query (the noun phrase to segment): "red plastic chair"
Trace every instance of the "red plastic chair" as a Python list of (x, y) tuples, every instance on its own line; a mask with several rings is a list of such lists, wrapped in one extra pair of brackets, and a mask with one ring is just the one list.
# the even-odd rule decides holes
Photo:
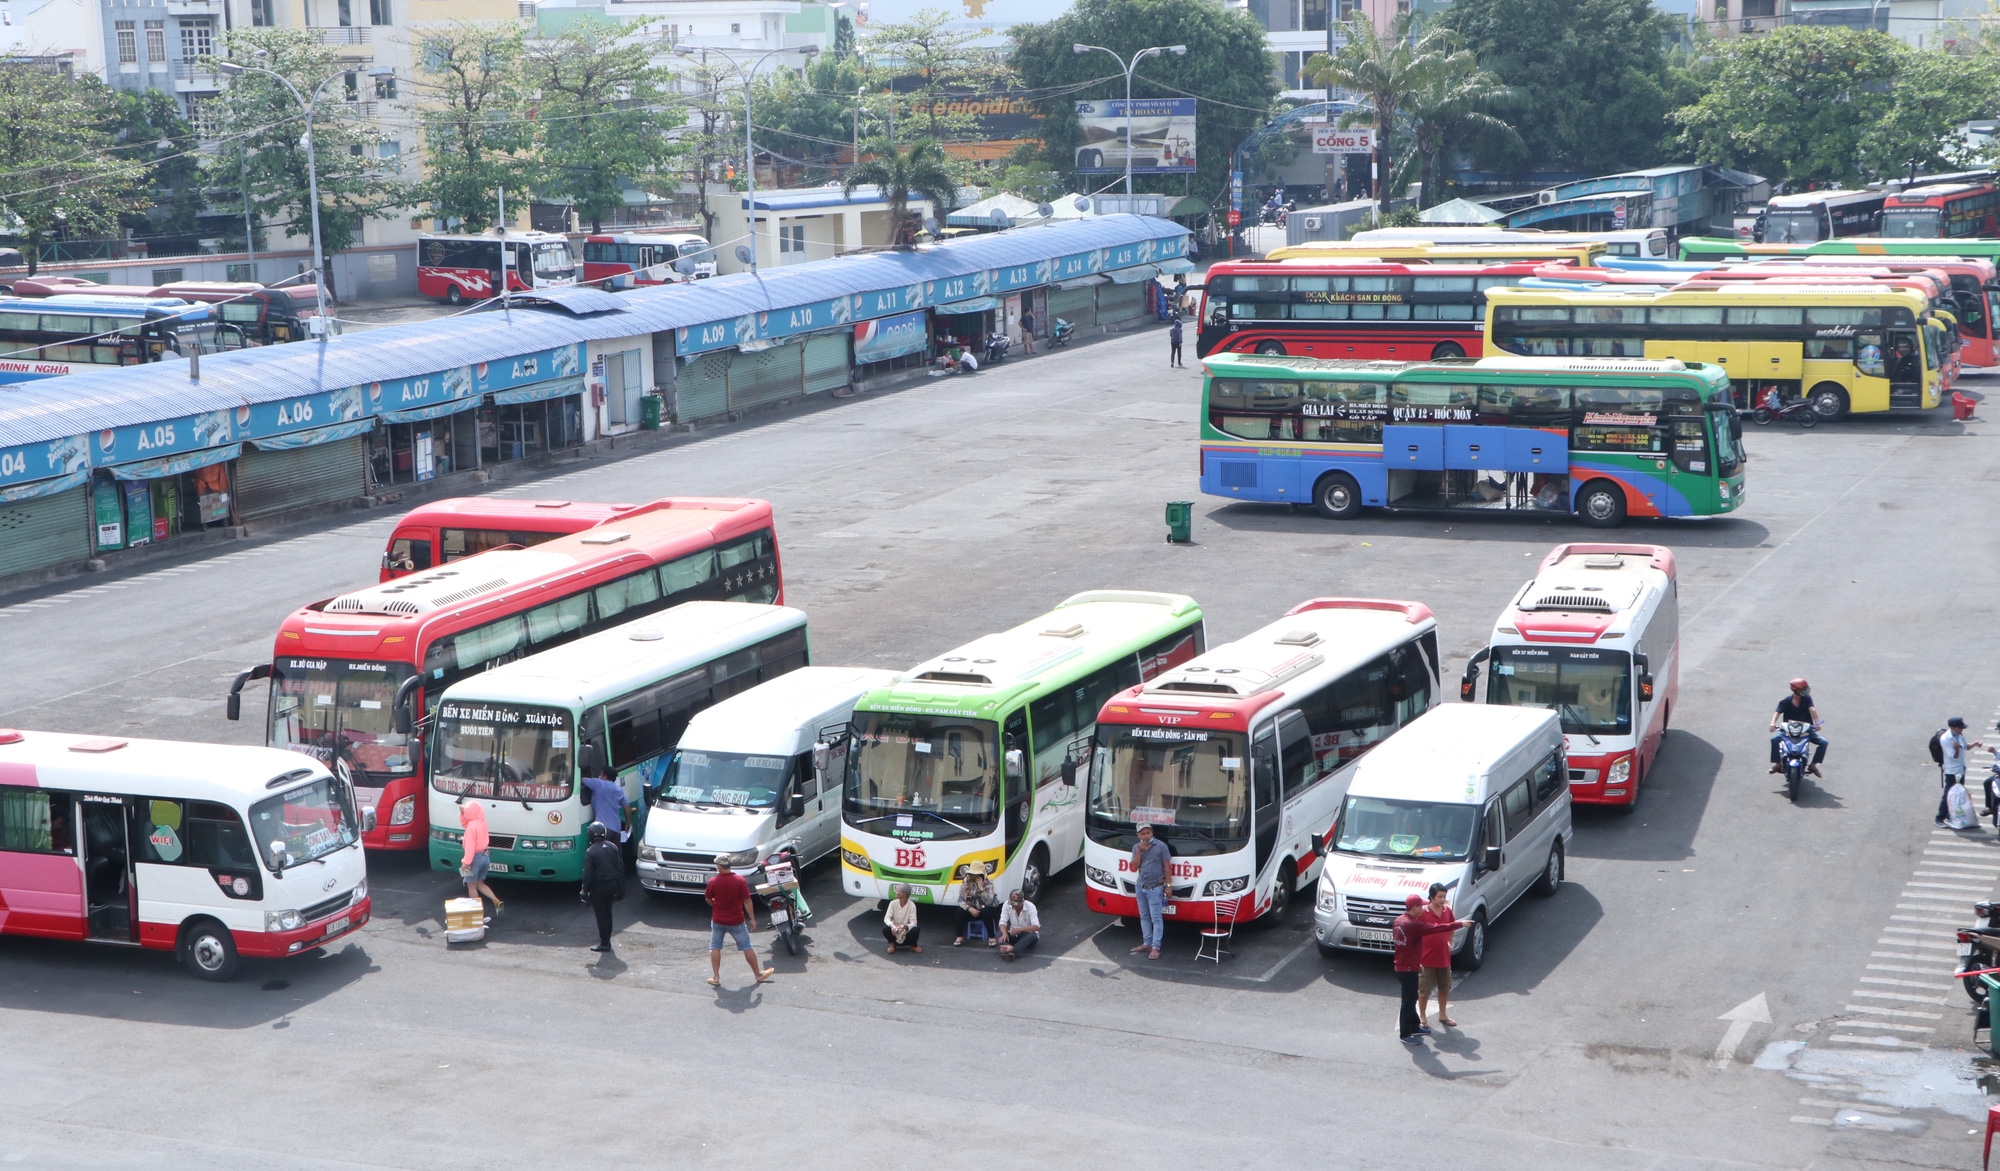
[(1989, 1107), (1988, 1122), (1984, 1144), (1984, 1153), (1982, 1161), (1982, 1171), (1986, 1171), (1989, 1165), (1993, 1141), (1996, 1131), (2000, 1131), (2000, 1105)]

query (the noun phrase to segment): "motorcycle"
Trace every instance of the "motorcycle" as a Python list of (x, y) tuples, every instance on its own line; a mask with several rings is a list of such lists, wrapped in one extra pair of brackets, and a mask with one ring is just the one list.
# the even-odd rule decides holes
[(781, 846), (762, 863), (767, 880), (756, 888), (756, 893), (765, 903), (771, 924), (784, 943), (789, 954), (798, 955), (804, 923), (812, 918), (812, 913), (806, 903), (797, 876), (799, 839), (791, 839)]
[(1813, 746), (1810, 739), (1814, 726), (1802, 721), (1785, 721), (1780, 727), (1779, 762), (1783, 772), (1788, 799), (1796, 803), (1811, 756)]
[(1811, 429), (1819, 420), (1809, 401), (1801, 398), (1786, 404), (1774, 387), (1766, 394), (1761, 403), (1750, 412), (1753, 422), (1761, 426), (1786, 418), (1794, 418), (1802, 427)]
[(1004, 359), (1011, 345), (1011, 339), (1006, 333), (996, 331), (988, 335), (985, 350), (985, 360), (988, 365), (996, 364)]
[(1985, 985), (1979, 977), (1962, 975), (1966, 973), (2000, 967), (2000, 902), (1978, 902), (1973, 909), (1981, 922), (1973, 927), (1960, 929), (1956, 933), (1960, 978), (1968, 996), (1982, 1015), (1990, 1012)]
[(1065, 346), (1074, 338), (1076, 325), (1057, 316), (1054, 321), (1050, 339), (1052, 348)]

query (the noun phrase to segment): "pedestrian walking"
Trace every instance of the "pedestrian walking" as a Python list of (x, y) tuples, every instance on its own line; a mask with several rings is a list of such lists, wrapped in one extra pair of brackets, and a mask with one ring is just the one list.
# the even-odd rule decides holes
[(710, 948), (711, 974), (706, 983), (719, 988), (722, 945), (725, 936), (734, 940), (758, 983), (767, 982), (775, 973), (775, 968), (760, 966), (749, 933), (756, 926), (755, 905), (747, 882), (734, 872), (729, 855), (719, 854), (713, 859), (718, 873), (705, 885), (705, 899), (711, 907), (711, 933)]
[(1170, 367), (1185, 368), (1182, 359), (1183, 327), (1181, 319), (1177, 316), (1171, 322), (1169, 333), (1170, 345)]
[(484, 807), (477, 800), (468, 800), (460, 808), (463, 856), (460, 872), (466, 886), (467, 898), (481, 898), (491, 898), (493, 904), (492, 915), (484, 918), (488, 924), (503, 912), (503, 900), (484, 882), (490, 869), (490, 836)]
[(585, 829), (589, 843), (584, 854), (580, 899), (592, 906), (600, 941), (591, 951), (601, 953), (612, 952), (612, 903), (624, 896), (622, 851), (606, 824), (593, 820)]
[(1947, 722), (1947, 728), (1938, 734), (1939, 762), (1941, 771), (1942, 791), (1935, 824), (1942, 829), (1949, 826), (1949, 814), (1948, 803), (1951, 786), (1965, 784), (1970, 748), (1985, 747), (1979, 740), (1968, 743), (1965, 737), (1966, 721), (1961, 717), (1953, 716)]
[(1463, 920), (1450, 923), (1427, 923), (1420, 917), (1426, 901), (1421, 896), (1413, 894), (1406, 897), (1406, 911), (1392, 923), (1393, 967), (1401, 988), (1401, 1003), (1399, 1021), (1399, 1038), (1404, 1044), (1420, 1045), (1423, 1037), (1431, 1032), (1419, 1016), (1418, 1005), (1423, 942), (1426, 936), (1455, 930), (1469, 924)]
[(910, 900), (910, 888), (908, 884), (900, 884), (896, 889), (896, 897), (885, 907), (882, 932), (887, 942), (887, 952), (892, 955), (899, 946), (906, 946), (914, 953), (921, 953), (921, 929), (918, 921), (916, 904)]
[(1027, 900), (1021, 890), (1017, 889), (1009, 893), (1007, 906), (1000, 915), (1000, 954), (1007, 959), (1012, 959), (1036, 946), (1041, 928), (1036, 907), (1031, 901)]
[[(1435, 992), (1438, 1005), (1438, 1020), (1444, 1027), (1456, 1027), (1456, 1021), (1449, 1016), (1448, 1000), (1452, 984), (1451, 933), (1438, 932), (1423, 936), (1420, 951), (1420, 967), (1418, 985), (1418, 1017), (1420, 1028), (1428, 1025), (1428, 1002)], [(1457, 918), (1447, 899), (1447, 888), (1441, 883), (1433, 882), (1429, 889), (1429, 901), (1418, 919), (1425, 924), (1456, 924)]]
[(1035, 355), (1034, 342), (1035, 319), (1031, 311), (1024, 311), (1020, 319), (1020, 325), (1025, 355)]
[(1136, 877), (1136, 896), (1142, 932), (1141, 944), (1131, 949), (1131, 953), (1147, 952), (1150, 959), (1159, 959), (1163, 938), (1165, 908), (1170, 897), (1171, 851), (1166, 842), (1156, 839), (1152, 824), (1140, 824), (1137, 833), (1138, 840), (1129, 863)]

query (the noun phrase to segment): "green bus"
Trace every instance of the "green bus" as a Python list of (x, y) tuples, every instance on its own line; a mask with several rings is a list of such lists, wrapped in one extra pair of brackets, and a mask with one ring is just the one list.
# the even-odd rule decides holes
[(1052, 611), (1006, 631), (984, 636), (913, 667), (898, 683), (863, 695), (847, 731), (840, 854), (843, 887), (853, 895), (883, 899), (907, 883), (917, 901), (952, 905), (968, 864), (984, 863), (1001, 893), (1017, 889), (1037, 900), (1049, 875), (1082, 857), (1084, 830), (1078, 780), (1086, 775), (1097, 715), (1108, 698), (1195, 657), (1205, 649), (1203, 611), (1188, 595), (1102, 589), (1073, 595)]
[(1590, 527), (1614, 527), (1630, 516), (1700, 516), (1734, 512), (1742, 503), (1744, 462), (1728, 376), (1721, 367), (1674, 360), (1506, 357), (1409, 363), (1219, 353), (1207, 358), (1201, 421), (1201, 492), (1234, 500), (1311, 505), (1327, 519), (1352, 519), (1366, 506), (1423, 509), (1480, 509), (1572, 513)]

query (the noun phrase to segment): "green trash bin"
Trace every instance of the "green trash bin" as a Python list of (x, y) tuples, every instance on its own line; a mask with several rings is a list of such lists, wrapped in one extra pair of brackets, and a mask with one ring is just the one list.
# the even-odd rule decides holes
[(1191, 543), (1191, 518), (1193, 502), (1167, 502), (1165, 509), (1165, 520), (1168, 527), (1168, 543)]
[(648, 431), (658, 430), (661, 426), (663, 401), (659, 395), (644, 395), (641, 400), (641, 429)]
[[(1977, 978), (1984, 987), (1987, 994), (1988, 1013), (1991, 1013), (1993, 1005), (2000, 1004), (2000, 981), (1991, 975), (1982, 975)], [(1988, 1045), (1989, 1051), (1995, 1058), (2000, 1058), (2000, 1040), (1996, 1040), (1994, 1031), (1990, 1027), (1991, 1022), (1989, 1017), (1989, 1030)]]

